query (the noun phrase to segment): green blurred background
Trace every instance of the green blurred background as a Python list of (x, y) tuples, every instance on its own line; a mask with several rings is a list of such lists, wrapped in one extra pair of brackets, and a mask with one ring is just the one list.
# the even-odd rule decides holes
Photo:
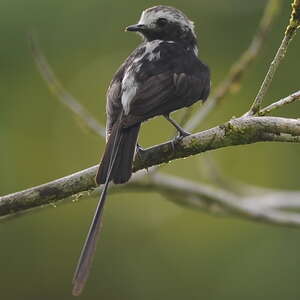
[[(94, 0), (79, 1), (43, 0), (1, 0), (0, 5), (0, 88), (1, 96), (0, 119), (1, 154), (0, 191), (1, 195), (44, 183), (90, 166), (97, 163), (104, 144), (102, 140), (78, 126), (78, 121), (48, 90), (36, 69), (28, 47), (26, 36), (29, 31), (34, 30), (49, 61), (66, 88), (98, 119), (104, 123), (105, 92), (113, 73), (139, 41), (137, 35), (123, 32), (124, 26), (137, 22), (142, 9), (158, 4), (172, 5), (182, 10), (195, 21), (200, 43), (200, 57), (211, 66), (213, 87), (224, 77), (229, 67), (246, 47), (255, 31), (266, 1), (259, 0), (245, 1), (235, 0), (217, 1), (205, 0), (169, 1), (159, 2), (147, 0), (122, 1)], [(105, 218), (102, 237), (93, 269), (82, 299), (208, 299), (212, 300), (223, 299), (300, 299), (300, 252), (300, 230), (275, 227), (229, 218), (219, 218), (179, 207), (155, 193), (135, 194), (115, 194), (110, 196), (105, 211)], [(86, 197), (75, 203), (69, 202), (0, 223), (0, 298), (9, 300), (60, 299), (71, 299), (71, 281), (78, 256), (96, 204), (97, 198)], [(270, 188), (299, 189), (299, 145), (262, 143), (254, 145), (221, 149), (210, 154), (228, 177)], [(290, 1), (284, 0), (282, 10), (259, 57), (244, 78), (242, 90), (237, 94), (228, 96), (199, 130), (213, 126), (245, 112), (253, 99), (279, 43), (289, 17)], [(296, 36), (268, 94), (266, 104), (299, 89), (299, 66), (300, 36)], [(171, 163), (162, 171), (203, 181), (203, 160), (207, 153), (200, 156)], [(166, 140), (173, 134), (173, 129), (158, 117), (143, 126), (140, 138), (142, 145), (147, 146)], [(276, 115), (299, 117), (300, 103), (279, 110)]]

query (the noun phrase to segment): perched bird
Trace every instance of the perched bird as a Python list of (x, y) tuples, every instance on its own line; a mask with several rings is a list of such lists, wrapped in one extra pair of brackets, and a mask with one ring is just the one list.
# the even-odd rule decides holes
[(104, 185), (100, 199), (74, 275), (73, 284), (73, 295), (80, 295), (88, 276), (96, 246), (101, 224), (101, 219), (109, 182), (112, 181), (117, 184), (128, 182), (132, 174), (132, 164), (137, 145), (137, 139), (141, 123), (155, 116), (162, 115), (176, 127), (181, 137), (188, 134), (169, 117), (170, 113), (181, 108), (189, 106), (199, 100), (206, 100), (210, 90), (210, 73), (208, 67), (198, 59), (198, 53), (197, 42), (193, 23), (180, 11), (172, 7), (160, 5), (144, 10), (138, 24), (127, 27), (127, 31), (137, 32), (143, 37), (143, 41), (124, 62), (114, 76), (108, 89), (106, 110), (107, 116), (107, 144), (96, 177), (96, 182)]

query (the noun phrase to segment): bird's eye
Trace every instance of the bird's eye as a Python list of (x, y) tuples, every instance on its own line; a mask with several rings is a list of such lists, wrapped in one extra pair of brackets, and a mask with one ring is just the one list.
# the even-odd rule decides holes
[(156, 23), (158, 23), (156, 24), (160, 27), (164, 27), (168, 22), (167, 19), (163, 18), (159, 18)]

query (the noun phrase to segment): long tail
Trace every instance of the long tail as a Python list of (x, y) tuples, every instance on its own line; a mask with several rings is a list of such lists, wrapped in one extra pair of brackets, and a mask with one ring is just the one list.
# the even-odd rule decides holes
[(96, 247), (97, 241), (99, 237), (99, 233), (101, 228), (101, 220), (109, 183), (112, 179), (116, 183), (124, 183), (130, 179), (132, 172), (132, 163), (134, 155), (140, 124), (133, 127), (123, 129), (121, 126), (121, 121), (117, 121), (113, 127), (96, 177), (96, 182), (104, 185), (96, 210), (93, 220), (83, 247), (81, 253), (73, 279), (73, 287), (72, 294), (76, 296), (80, 295), (84, 287), (86, 281), (88, 277)]

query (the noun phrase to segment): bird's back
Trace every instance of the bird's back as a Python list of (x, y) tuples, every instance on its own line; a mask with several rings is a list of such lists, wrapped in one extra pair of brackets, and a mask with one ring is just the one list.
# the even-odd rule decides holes
[(179, 43), (170, 41), (152, 40), (154, 41), (142, 43), (127, 59), (115, 75), (109, 88), (107, 102), (108, 128), (114, 123), (115, 116), (119, 115), (120, 111), (125, 109), (126, 126), (134, 125), (137, 122), (141, 122), (160, 114), (170, 112), (191, 105), (198, 100), (206, 100), (209, 93), (210, 85), (210, 76), (208, 67), (197, 58), (194, 48), (188, 49)]

